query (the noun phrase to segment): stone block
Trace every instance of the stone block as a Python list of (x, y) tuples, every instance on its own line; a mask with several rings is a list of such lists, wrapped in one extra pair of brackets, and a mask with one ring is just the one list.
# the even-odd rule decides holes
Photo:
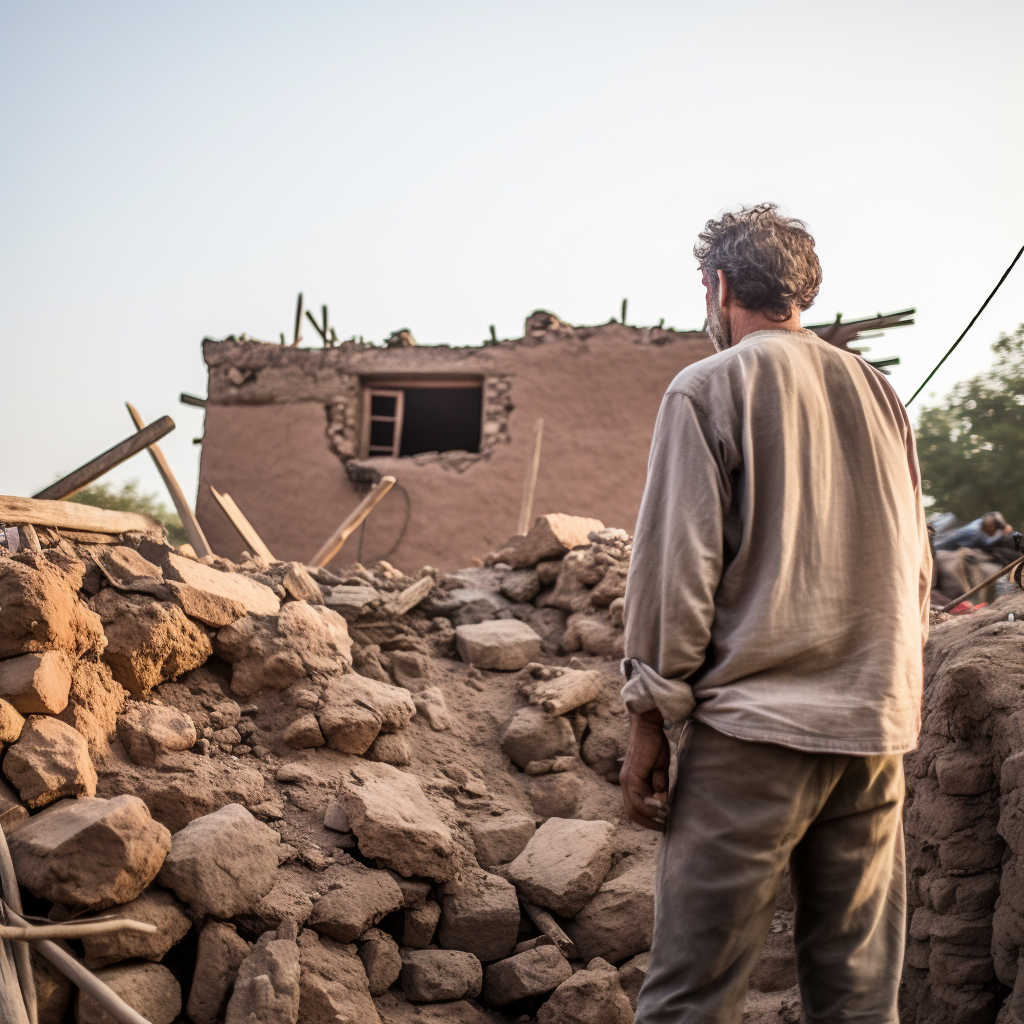
[(487, 966), (484, 971), (483, 999), (492, 1005), (502, 1006), (547, 994), (571, 977), (573, 972), (568, 962), (555, 945), (546, 945), (537, 947)]
[(437, 927), (441, 912), (439, 904), (428, 899), (419, 906), (405, 909), (403, 917), (402, 946), (411, 949), (422, 949), (430, 945)]
[(305, 566), (298, 562), (289, 563), (281, 582), (287, 593), (296, 600), (300, 600), (315, 604), (323, 604), (323, 596), (319, 584), (314, 580)]
[(531, 762), (573, 754), (576, 748), (576, 739), (570, 722), (563, 716), (549, 717), (539, 708), (531, 705), (518, 710), (503, 731), (501, 738), (501, 748), (515, 765), (522, 770)]
[(441, 947), (471, 952), (484, 963), (508, 957), (516, 943), (520, 920), (519, 904), (515, 888), (506, 879), (468, 866), (459, 877), (443, 886), (441, 897), (441, 921), (437, 939)]
[(85, 738), (73, 728), (62, 721), (48, 716), (34, 715), (28, 718), (17, 742), (8, 749), (3, 762), (3, 773), (18, 790), (23, 801), (32, 809), (45, 807), (64, 797), (95, 796), (97, 779)]
[(456, 950), (413, 950), (403, 954), (400, 982), (406, 997), (412, 1002), (436, 1003), (476, 997), (481, 993), (483, 973), (480, 961), (472, 954)]
[(583, 785), (579, 777), (574, 773), (564, 772), (557, 774), (526, 778), (525, 783), (527, 795), (536, 815), (541, 818), (570, 818), (575, 816), (581, 806), (583, 798)]
[(31, 653), (0, 661), (0, 698), (4, 699), (23, 715), (34, 714), (59, 714), (67, 705), (72, 680), (70, 664), (64, 651), (48, 651), (41, 653)]
[(361, 937), (358, 946), (358, 955), (363, 965), (371, 996), (381, 996), (397, 981), (401, 971), (402, 960), (398, 945), (390, 935), (378, 929), (371, 929)]
[(509, 539), (503, 547), (489, 555), (487, 561), (492, 564), (503, 563), (515, 568), (531, 567), (544, 560), (561, 558), (574, 547), (589, 544), (588, 536), (590, 532), (604, 530), (604, 524), (594, 519), (555, 513), (537, 517), (525, 535), (516, 535)]
[(165, 590), (189, 618), (197, 620), (213, 628), (219, 628), (229, 625), (246, 615), (246, 607), (239, 601), (198, 589), (190, 585), (171, 580), (164, 584)]
[(403, 688), (364, 677), (354, 673), (349, 673), (342, 677), (330, 679), (325, 688), (322, 708), (319, 714), (319, 724), (328, 747), (343, 753), (362, 754), (368, 750), (380, 732), (395, 733), (405, 728), (416, 713), (416, 706), (410, 693)]
[(380, 860), (383, 864), (406, 876), (430, 877), (437, 881), (446, 881), (454, 876), (459, 867), (458, 848), (453, 835), (426, 798), (416, 777), (385, 764), (350, 758), (341, 774), (337, 796), (345, 810), (363, 856)]
[(301, 972), (298, 1019), (305, 1024), (380, 1024), (380, 1018), (372, 1000), (368, 977), (363, 965), (351, 946), (344, 946), (305, 930), (299, 940)]
[(239, 967), (234, 987), (225, 1015), (225, 1024), (297, 1024), (300, 1001), (300, 957), (296, 937), (296, 928), (294, 922), (285, 922), (277, 930), (264, 933)]
[(387, 871), (372, 869), (354, 861), (338, 867), (332, 881), (332, 888), (316, 902), (308, 919), (308, 925), (317, 932), (343, 943), (352, 942), (390, 913), (400, 908), (403, 902), (402, 891)]
[(280, 609), (280, 601), (274, 591), (266, 586), (238, 573), (224, 572), (184, 556), (168, 552), (162, 567), (164, 578), (186, 584), (211, 596), (239, 602), (247, 613), (257, 615), (276, 615)]
[(517, 569), (505, 574), (501, 582), (501, 592), (511, 601), (517, 603), (525, 603), (532, 602), (541, 589), (541, 580), (535, 569)]
[(560, 985), (537, 1012), (537, 1024), (633, 1024), (634, 1018), (633, 1010), (627, 997), (620, 984), (618, 975), (614, 967), (599, 958), (589, 962), (586, 970), (579, 971)]
[(308, 749), (324, 746), (325, 739), (315, 715), (311, 713), (306, 713), (288, 725), (282, 735), (284, 742), (289, 746), (295, 749)]
[(199, 916), (207, 914), (224, 920), (251, 909), (272, 887), (277, 869), (280, 840), (279, 834), (260, 822), (245, 808), (238, 804), (229, 804), (216, 811), (194, 820), (174, 835), (170, 851), (159, 874), (160, 884), (171, 889)]
[(521, 853), (536, 831), (536, 826), (533, 818), (513, 812), (506, 812), (500, 815), (474, 818), (470, 825), (470, 831), (474, 842), (477, 861), (482, 868), (486, 868), (511, 862)]
[(649, 968), (651, 955), (649, 950), (633, 957), (618, 968), (618, 972), (620, 984), (634, 1010), (635, 1010), (640, 989), (646, 978)]
[(82, 939), (85, 965), (92, 969), (131, 959), (140, 959), (158, 962), (175, 945), (182, 940), (191, 928), (192, 923), (183, 906), (171, 892), (157, 888), (150, 888), (140, 896), (126, 904), (103, 911), (103, 917), (132, 920), (155, 925), (159, 931), (153, 934), (128, 931), (89, 936)]
[(971, 796), (983, 794), (995, 786), (992, 756), (986, 757), (959, 751), (951, 751), (939, 755), (935, 760), (935, 769), (940, 791), (945, 794), (955, 796)]
[(117, 735), (128, 757), (138, 765), (153, 765), (159, 756), (169, 751), (182, 751), (190, 749), (197, 742), (197, 734), (194, 722), (188, 715), (174, 707), (152, 703), (132, 702), (117, 719), (116, 729)]
[(380, 762), (399, 767), (405, 766), (411, 763), (411, 751), (408, 741), (402, 733), (379, 733), (363, 756), (368, 760)]
[[(97, 978), (110, 988), (125, 1002), (151, 1024), (172, 1024), (181, 1009), (181, 992), (179, 984), (169, 969), (157, 963), (133, 963), (104, 968), (95, 972)], [(85, 993), (80, 992), (75, 1002), (75, 1017), (78, 1024), (111, 1024), (112, 1018)]]
[(24, 717), (8, 702), (0, 697), (0, 743), (7, 744), (16, 742), (19, 737), (24, 726)]
[(654, 861), (645, 857), (638, 864), (602, 884), (595, 895), (565, 928), (582, 959), (588, 961), (598, 956), (614, 964), (650, 949), (654, 922)]
[(239, 967), (249, 953), (250, 944), (238, 934), (233, 925), (208, 918), (199, 934), (195, 969), (186, 1009), (188, 1018), (195, 1024), (213, 1024), (220, 1016), (228, 994), (234, 983)]
[(541, 638), (530, 626), (515, 619), (501, 619), (456, 627), (456, 644), (462, 660), (480, 669), (502, 671), (518, 671), (541, 655)]
[(615, 826), (608, 822), (550, 818), (537, 831), (524, 850), (508, 868), (507, 876), (524, 899), (566, 917), (572, 917), (579, 913), (598, 890), (611, 865)]
[(144, 803), (137, 797), (126, 795), (111, 799), (87, 798), (63, 801), (34, 816), (11, 836), (9, 841), (18, 879), (33, 895), (76, 909), (101, 909), (129, 902), (139, 896), (154, 880), (172, 844), (167, 828), (152, 820)]
[(109, 753), (109, 743), (115, 733), (117, 715), (123, 708), (127, 697), (126, 690), (114, 679), (109, 666), (97, 657), (77, 661), (72, 668), (72, 684), (67, 707), (57, 716), (84, 736), (93, 752), (104, 756)]

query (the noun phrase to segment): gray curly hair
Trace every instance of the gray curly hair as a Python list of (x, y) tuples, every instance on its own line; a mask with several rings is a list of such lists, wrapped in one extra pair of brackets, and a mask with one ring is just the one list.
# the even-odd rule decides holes
[(788, 319), (794, 305), (804, 312), (815, 301), (822, 279), (821, 267), (814, 250), (814, 240), (801, 220), (780, 216), (775, 203), (761, 203), (707, 222), (694, 248), (694, 254), (705, 272), (713, 293), (717, 295), (717, 271), (722, 270), (739, 304), (749, 310), (762, 312), (771, 319), (781, 321)]

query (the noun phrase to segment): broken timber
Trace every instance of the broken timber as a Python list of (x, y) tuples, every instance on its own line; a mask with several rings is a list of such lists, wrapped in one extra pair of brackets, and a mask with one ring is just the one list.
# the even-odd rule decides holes
[[(154, 443), (149, 446), (149, 453), (167, 488), (186, 534), (197, 556), (202, 557), (213, 554), (192, 509), (159, 446)], [(126, 401), (126, 406), (134, 424), (139, 431), (145, 429), (145, 423), (133, 405)]]
[(249, 550), (269, 564), (276, 561), (269, 549), (228, 493), (221, 494), (211, 485), (210, 490), (216, 500), (243, 541), (249, 546)]
[(103, 509), (73, 502), (0, 495), (0, 522), (40, 525), (88, 532), (115, 535), (121, 533), (138, 532), (163, 537), (164, 526), (155, 518), (146, 514)]
[(396, 478), (392, 476), (384, 476), (374, 488), (342, 523), (311, 560), (308, 564), (318, 567), (327, 565), (337, 554), (349, 537), (359, 526), (396, 483)]
[(168, 415), (163, 417), (134, 434), (68, 475), (45, 488), (32, 497), (36, 499), (58, 500), (67, 499), (115, 467), (168, 434), (175, 428), (174, 422)]
[(593, 670), (580, 670), (568, 669), (560, 675), (547, 680), (527, 680), (520, 688), (531, 704), (540, 706), (543, 711), (550, 716), (560, 716), (598, 699), (605, 690), (601, 673)]

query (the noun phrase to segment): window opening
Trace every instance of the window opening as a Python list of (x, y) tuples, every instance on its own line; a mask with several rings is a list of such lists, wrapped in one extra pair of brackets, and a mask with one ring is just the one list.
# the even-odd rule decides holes
[(407, 456), (430, 452), (461, 451), (480, 453), (483, 391), (481, 380), (448, 380), (428, 379), (395, 381), (388, 387), (368, 386), (364, 392), (364, 450), (368, 456), (398, 455)]

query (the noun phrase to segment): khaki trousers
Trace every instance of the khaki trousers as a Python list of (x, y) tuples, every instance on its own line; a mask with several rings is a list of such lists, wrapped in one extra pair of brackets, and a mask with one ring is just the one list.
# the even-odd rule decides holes
[(749, 978), (771, 922), (782, 875), (789, 861), (796, 907), (794, 926), (799, 981), (807, 1024), (897, 1024), (897, 992), (902, 967), (906, 912), (902, 812), (904, 788), (902, 755), (856, 756), (805, 753), (780, 746), (733, 739), (693, 721), (683, 749), (658, 865), (653, 946), (648, 975), (639, 995), (636, 1024), (737, 1024), (742, 1018)]

